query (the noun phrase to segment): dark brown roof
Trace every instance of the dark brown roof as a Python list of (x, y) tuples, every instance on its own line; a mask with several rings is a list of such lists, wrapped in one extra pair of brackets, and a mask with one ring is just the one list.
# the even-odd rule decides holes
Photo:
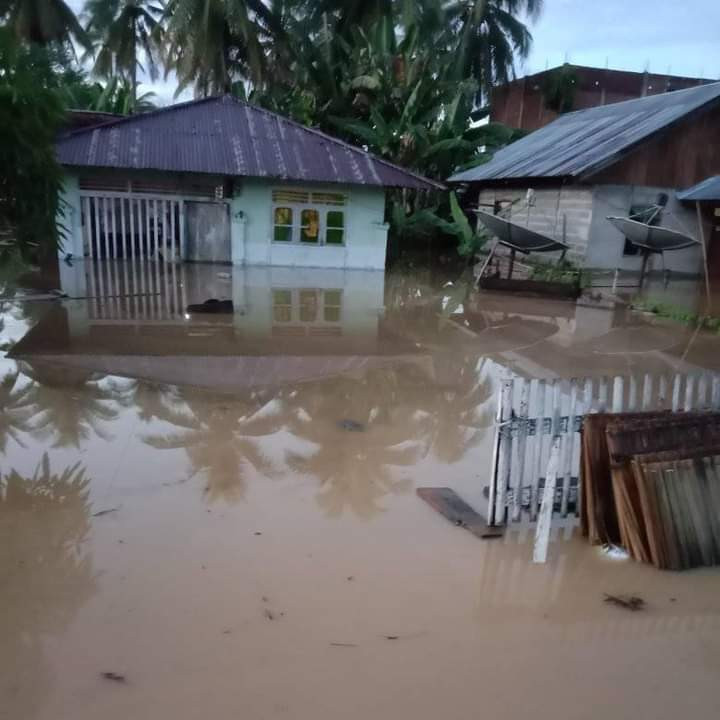
[(401, 168), (349, 144), (261, 108), (256, 107), (231, 96), (220, 96), (183, 103), (71, 133), (58, 141), (57, 152), (60, 163), (66, 166), (156, 170), (247, 177), (263, 177), (279, 179), (427, 189), (442, 188), (440, 184)]

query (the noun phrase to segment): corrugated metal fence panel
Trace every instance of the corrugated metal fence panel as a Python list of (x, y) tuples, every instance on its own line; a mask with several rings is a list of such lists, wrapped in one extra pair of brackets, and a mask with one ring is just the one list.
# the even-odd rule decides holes
[(537, 520), (553, 436), (560, 435), (560, 460), (555, 494), (554, 511), (562, 518), (579, 517), (580, 486), (579, 481), (582, 419), (588, 413), (611, 411), (617, 412), (671, 410), (677, 412), (696, 410), (720, 410), (720, 375), (707, 372), (686, 374), (628, 376), (543, 380), (510, 376), (502, 380), (499, 397), (496, 434), (488, 508), (488, 521), (492, 524), (500, 524), (506, 521)]

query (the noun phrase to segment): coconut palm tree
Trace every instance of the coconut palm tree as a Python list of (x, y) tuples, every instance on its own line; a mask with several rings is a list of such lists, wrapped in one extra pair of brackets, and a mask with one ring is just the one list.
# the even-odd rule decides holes
[(137, 102), (138, 70), (146, 73), (153, 81), (158, 78), (159, 72), (156, 60), (162, 40), (162, 27), (159, 21), (163, 11), (162, 7), (147, 0), (88, 0), (84, 11), (88, 18), (87, 32), (98, 45), (93, 71), (99, 76), (111, 80), (120, 75), (130, 83), (130, 107), (133, 111)]
[(228, 93), (239, 89), (238, 84), (247, 81), (259, 85), (262, 80), (265, 64), (261, 41), (264, 24), (272, 22), (272, 16), (263, 0), (168, 0), (163, 21), (166, 27), (167, 43), (165, 54), (165, 68), (175, 70), (179, 81), (178, 92), (193, 84), (196, 94), (201, 96), (219, 93)]
[(8, 24), (14, 29), (18, 37), (23, 40), (41, 44), (45, 44), (56, 41), (67, 43), (74, 39), (86, 48), (90, 48), (90, 40), (73, 11), (64, 0), (0, 0), (0, 20), (7, 20)]
[(506, 82), (513, 74), (515, 57), (526, 58), (529, 52), (532, 38), (527, 26), (519, 18), (524, 15), (535, 19), (542, 10), (543, 0), (455, 0), (446, 6), (450, 26), (458, 38), (455, 51), (454, 76), (460, 78), (472, 77), (479, 84), (478, 103), (486, 100), (492, 85)]
[(226, 502), (234, 502), (243, 498), (246, 491), (245, 475), (248, 466), (266, 477), (275, 477), (276, 469), (258, 446), (258, 439), (274, 432), (282, 425), (282, 417), (267, 408), (272, 399), (263, 394), (252, 394), (243, 398), (218, 396), (203, 393), (192, 388), (178, 388), (174, 406), (168, 403), (164, 409), (159, 405), (155, 408), (161, 420), (179, 428), (179, 432), (147, 434), (143, 439), (151, 447), (161, 450), (185, 450), (191, 467), (191, 478), (201, 474), (206, 479), (205, 494), (209, 502), (222, 499)]

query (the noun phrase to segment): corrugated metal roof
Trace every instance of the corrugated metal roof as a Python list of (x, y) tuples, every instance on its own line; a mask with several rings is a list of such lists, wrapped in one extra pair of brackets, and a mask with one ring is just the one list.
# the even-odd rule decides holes
[(714, 176), (704, 180), (696, 185), (684, 191), (677, 193), (677, 198), (682, 201), (709, 201), (720, 200), (720, 176)]
[(598, 171), (615, 161), (636, 144), (692, 112), (720, 98), (720, 82), (622, 102), (566, 114), (550, 124), (498, 151), (489, 163), (452, 176), (447, 182), (463, 182), (552, 177), (576, 177)]
[(284, 180), (325, 182), (429, 189), (443, 186), (316, 130), (308, 128), (269, 111), (251, 105), (231, 96), (221, 96), (183, 103), (72, 133), (59, 140), (56, 147), (59, 162), (67, 166), (157, 170), (234, 176), (275, 178)]

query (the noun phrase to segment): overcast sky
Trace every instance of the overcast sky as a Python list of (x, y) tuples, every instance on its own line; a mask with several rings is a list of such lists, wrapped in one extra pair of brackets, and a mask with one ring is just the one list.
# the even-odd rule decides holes
[(640, 71), (649, 66), (650, 71), (664, 73), (670, 68), (673, 74), (720, 78), (720, 0), (544, 0), (544, 10), (538, 21), (531, 26), (534, 42), (530, 57), (518, 70), (534, 72), (558, 65), (567, 59), (572, 63), (586, 65)]
[[(647, 67), (653, 72), (720, 78), (720, 0), (544, 0), (544, 9), (539, 19), (529, 26), (535, 40), (528, 60), (518, 63), (518, 76), (562, 64), (565, 60), (577, 64), (640, 71)], [(175, 83), (162, 81), (151, 86), (144, 85), (142, 89), (155, 91), (161, 104), (172, 103)], [(70, 0), (69, 4), (78, 12), (82, 9), (85, 0)], [(185, 92), (181, 99), (188, 99), (191, 93)]]

